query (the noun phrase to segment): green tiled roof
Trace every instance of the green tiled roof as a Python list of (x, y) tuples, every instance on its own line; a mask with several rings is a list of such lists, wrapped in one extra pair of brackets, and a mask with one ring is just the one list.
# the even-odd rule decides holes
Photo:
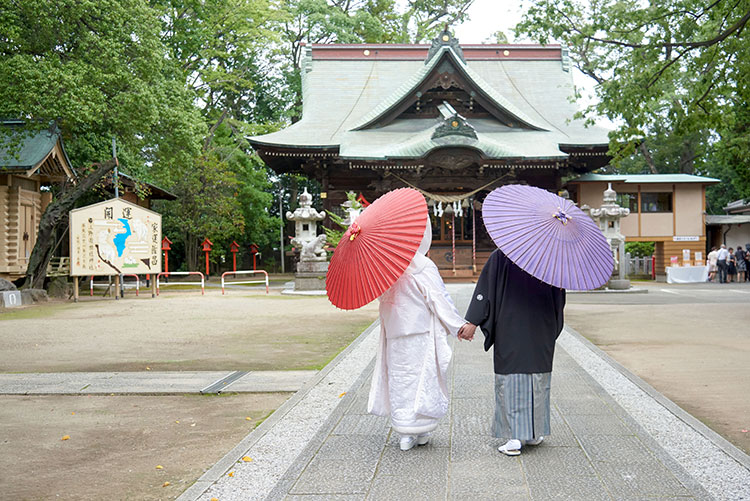
[(545, 124), (537, 123), (496, 91), (479, 75), (468, 67), (455, 53), (449, 46), (442, 46), (432, 58), (398, 88), (362, 119), (358, 125), (354, 126), (352, 130), (359, 130), (372, 124), (398, 104), (411, 96), (422, 82), (445, 56), (449, 57), (457, 69), (464, 73), (466, 77), (474, 83), (480, 91), (485, 93), (488, 98), (497, 106), (505, 110), (522, 122), (534, 128), (545, 130)]
[(444, 145), (430, 138), (440, 121), (435, 119), (398, 118), (384, 126), (364, 128), (390, 110), (410, 94), (440, 61), (450, 58), (453, 65), (497, 106), (533, 128), (509, 128), (493, 117), (466, 119), (477, 134), (476, 142), (468, 146), (481, 150), (483, 157), (489, 159), (497, 158), (560, 159), (568, 156), (560, 150), (560, 145), (591, 147), (609, 144), (608, 130), (596, 126), (586, 127), (583, 120), (574, 119), (577, 108), (569, 99), (574, 93), (572, 77), (559, 60), (470, 60), (465, 64), (447, 47), (442, 47), (430, 61), (377, 59), (330, 60), (312, 58), (313, 45), (302, 64), (303, 78), (303, 110), (301, 120), (280, 131), (249, 138), (253, 145), (289, 149), (337, 149), (341, 158), (356, 159), (419, 158), (435, 147), (457, 144), (468, 139), (449, 136)]
[(0, 170), (28, 170), (33, 168), (41, 162), (50, 152), (58, 141), (60, 134), (58, 128), (45, 129), (37, 131), (27, 131), (23, 121), (3, 121), (1, 126), (0, 137)]
[(569, 183), (578, 182), (620, 182), (628, 184), (661, 183), (718, 183), (722, 180), (707, 177), (685, 174), (644, 174), (622, 175), (607, 175), (590, 173), (569, 181)]

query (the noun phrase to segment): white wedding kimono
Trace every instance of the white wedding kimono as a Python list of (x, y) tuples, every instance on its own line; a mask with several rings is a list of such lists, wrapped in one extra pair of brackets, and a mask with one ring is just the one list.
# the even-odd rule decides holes
[[(458, 329), (467, 322), (459, 314), (449, 296), (435, 264), (418, 251), (406, 271), (389, 290), (381, 296), (379, 309), (381, 324), (380, 338), (368, 404), (368, 413), (384, 416), (390, 416), (393, 429), (399, 433), (413, 435), (426, 433), (436, 429), (439, 419), (448, 412), (449, 398), (446, 383), (446, 375), (452, 353), (446, 335), (457, 336)], [(429, 229), (424, 239), (431, 240)]]

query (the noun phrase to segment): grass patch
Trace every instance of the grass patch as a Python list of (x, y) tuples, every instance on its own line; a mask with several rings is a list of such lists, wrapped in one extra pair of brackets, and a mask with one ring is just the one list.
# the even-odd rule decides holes
[(160, 284), (159, 291), (164, 290), (200, 290), (200, 285), (180, 284), (175, 282), (175, 283), (164, 284)]
[(271, 410), (273, 411), (268, 412), (264, 417), (260, 418), (256, 424), (254, 429), (255, 429), (259, 426), (272, 415), (275, 411), (276, 410)]
[(241, 394), (237, 392), (222, 392), (220, 393), (204, 393), (206, 394), (198, 393), (189, 393), (183, 396), (194, 398), (219, 398), (237, 396)]
[(5, 320), (13, 320), (36, 319), (49, 317), (60, 311), (73, 307), (74, 303), (60, 303), (56, 304), (38, 305), (25, 307), (17, 310), (5, 311), (0, 312), (0, 321)]
[[(328, 359), (323, 362), (319, 364), (313, 364), (306, 366), (299, 367), (292, 370), (315, 370), (320, 371), (326, 366), (342, 352), (352, 343), (346, 344), (348, 345), (343, 346), (331, 355)], [(355, 327), (356, 331), (354, 331), (359, 333), (352, 341), (352, 342), (368, 328), (372, 323), (372, 322), (365, 324), (360, 324), (360, 326)]]

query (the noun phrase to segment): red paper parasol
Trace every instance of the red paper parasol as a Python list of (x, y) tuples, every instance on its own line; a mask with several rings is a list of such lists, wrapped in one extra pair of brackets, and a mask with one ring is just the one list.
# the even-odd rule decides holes
[(608, 281), (612, 274), (614, 263), (612, 251), (600, 228), (572, 202), (540, 188), (520, 185), (507, 185), (495, 189), (486, 197), (482, 206), (483, 220), (489, 234), (503, 253), (520, 268), (543, 282), (561, 288), (576, 290), (590, 290), (600, 287)]
[(350, 310), (364, 306), (381, 295), (396, 282), (411, 262), (420, 244), (426, 228), (428, 212), (424, 196), (414, 189), (402, 188), (387, 193), (368, 206), (348, 229), (338, 244), (331, 260), (326, 280), (326, 289), (330, 302), (341, 309)]

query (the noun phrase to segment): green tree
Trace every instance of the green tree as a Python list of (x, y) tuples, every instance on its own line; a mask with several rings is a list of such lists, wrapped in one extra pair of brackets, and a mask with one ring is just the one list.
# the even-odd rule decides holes
[(117, 137), (122, 164), (156, 161), (181, 151), (187, 156), (196, 153), (201, 130), (194, 125), (197, 118), (190, 95), (179, 81), (174, 80), (170, 61), (166, 58), (161, 40), (157, 14), (144, 0), (58, 1), (27, 0), (23, 2), (1, 2), (0, 7), (0, 87), (0, 115), (24, 118), (45, 128), (52, 120), (62, 130), (74, 166), (82, 166), (111, 157), (111, 137)]
[[(680, 172), (694, 173), (696, 159), (704, 157), (719, 133), (728, 128), (727, 117), (733, 117), (739, 82), (745, 82), (750, 71), (749, 44), (745, 28), (750, 16), (750, 1), (723, 2), (717, 1), (708, 3), (695, 0), (669, 0), (645, 3), (634, 0), (530, 0), (524, 20), (516, 28), (516, 33), (542, 42), (559, 41), (569, 46), (574, 64), (597, 83), (596, 90), (599, 101), (582, 114), (591, 118), (594, 114), (604, 115), (620, 125), (611, 135), (610, 151), (616, 163), (629, 156), (638, 148), (652, 173), (660, 168), (650, 157), (648, 137), (663, 132), (679, 147)], [(745, 159), (750, 151), (744, 150)]]
[[(74, 168), (84, 175), (90, 172), (89, 165), (111, 158), (111, 137), (118, 139), (120, 165), (142, 171), (148, 166), (179, 164), (199, 152), (199, 140), (205, 130), (193, 104), (193, 97), (179, 80), (174, 79), (175, 67), (167, 57), (162, 43), (158, 14), (143, 0), (60, 0), (56, 2), (26, 0), (22, 2), (8, 1), (0, 3), (0, 116), (28, 119), (30, 127), (48, 127), (52, 122), (61, 130)], [(58, 208), (74, 204), (83, 194), (83, 190), (55, 192), (66, 203), (49, 205), (48, 210), (56, 209), (54, 218), (51, 214), (43, 216), (45, 231), (53, 233), (57, 225), (66, 224), (65, 211)], [(37, 284), (43, 275), (49, 255), (50, 238), (39, 238), (31, 256), (29, 275), (33, 275)], [(98, 179), (87, 178), (83, 185), (92, 186)], [(105, 175), (107, 168), (96, 170), (98, 176)]]
[(265, 56), (270, 53), (268, 46), (279, 38), (272, 30), (279, 13), (265, 0), (153, 0), (152, 5), (160, 11), (162, 39), (167, 48), (167, 53), (179, 70), (176, 77), (192, 95), (206, 131), (198, 154), (183, 164), (170, 166), (157, 173), (159, 180), (179, 197), (177, 201), (159, 206), (165, 215), (165, 228), (172, 233), (183, 248), (188, 269), (196, 269), (200, 256), (199, 243), (207, 237), (215, 244), (212, 256), (216, 262), (227, 251), (232, 240), (237, 240), (244, 249), (252, 242), (264, 242), (263, 234), (274, 223), (267, 209), (269, 184), (265, 169), (261, 167), (244, 138), (254, 130), (274, 130), (273, 121), (279, 121), (285, 107), (280, 105), (286, 95), (278, 91), (280, 75), (269, 68)]

